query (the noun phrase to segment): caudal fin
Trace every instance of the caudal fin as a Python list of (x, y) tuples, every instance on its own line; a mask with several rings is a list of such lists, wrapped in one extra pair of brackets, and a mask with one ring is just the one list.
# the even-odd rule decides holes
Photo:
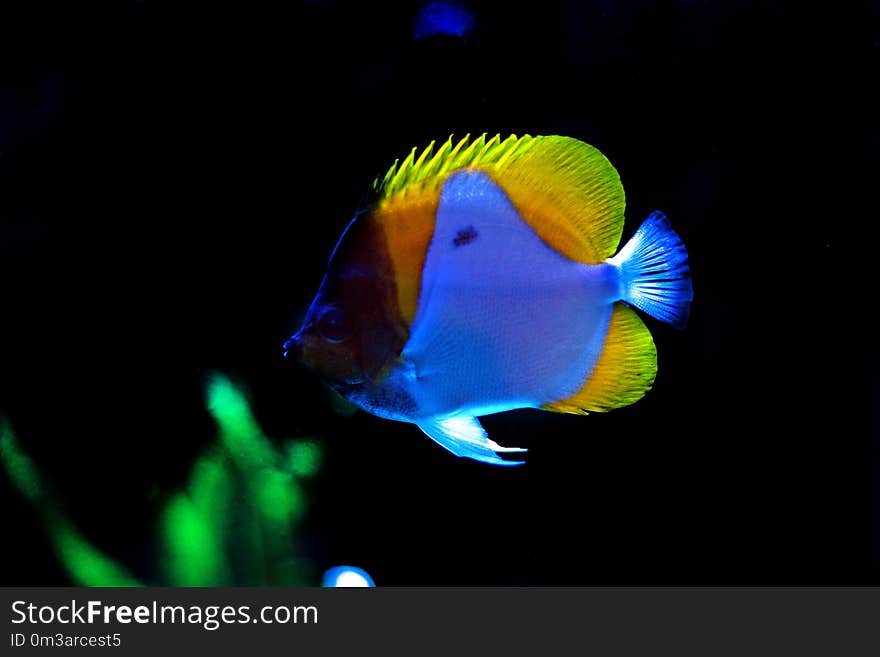
[(693, 291), (687, 259), (687, 251), (679, 236), (673, 231), (669, 219), (660, 211), (651, 214), (617, 255), (609, 259), (609, 263), (616, 265), (621, 271), (623, 295), (623, 300), (640, 309), (657, 319), (671, 324), (680, 329), (686, 325), (693, 296)]

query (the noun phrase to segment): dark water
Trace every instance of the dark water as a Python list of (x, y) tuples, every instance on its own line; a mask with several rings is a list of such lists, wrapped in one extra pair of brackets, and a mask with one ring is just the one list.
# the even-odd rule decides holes
[[(876, 83), (878, 10), (789, 2), (571, 2), (471, 4), (476, 26), (468, 37), (411, 38), (418, 4), (311, 2), (275, 9), (181, 9), (141, 1), (88, 10), (31, 4), (27, 15), (4, 9), (0, 84), (0, 401), (23, 443), (60, 491), (81, 530), (137, 573), (149, 573), (157, 498), (183, 484), (196, 454), (215, 436), (202, 393), (207, 371), (225, 371), (245, 383), (269, 436), (320, 435), (326, 458), (303, 533), (304, 548), (319, 566), (352, 563), (366, 568), (379, 584), (861, 584), (878, 581), (870, 496), (878, 491), (870, 441), (870, 347), (863, 348), (864, 306), (853, 299), (853, 251), (868, 237), (876, 210), (854, 207), (879, 143), (865, 90)], [(683, 333), (650, 322), (660, 356), (656, 388), (632, 408), (584, 418), (525, 411), (490, 417), (483, 422), (497, 442), (531, 447), (526, 467), (505, 470), (451, 457), (410, 425), (334, 414), (318, 381), (282, 362), (281, 347), (320, 281), (327, 255), (373, 177), (412, 147), (456, 132), (566, 134), (596, 145), (616, 164), (628, 197), (626, 237), (655, 208), (665, 211), (689, 248), (696, 291), (690, 324)], [(31, 508), (0, 478), (4, 527), (2, 584), (66, 583)]]

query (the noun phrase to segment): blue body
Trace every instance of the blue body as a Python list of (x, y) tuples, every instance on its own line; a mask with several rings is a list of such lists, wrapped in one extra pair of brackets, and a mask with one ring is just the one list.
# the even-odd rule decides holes
[(434, 233), (426, 256), (417, 312), (399, 362), (384, 380), (351, 396), (352, 401), (380, 417), (417, 423), (430, 437), (457, 454), (496, 464), (513, 464), (498, 457), (497, 452), (522, 450), (503, 448), (489, 440), (475, 417), (520, 408), (539, 407), (568, 397), (580, 389), (601, 353), (614, 303), (621, 298), (620, 269), (612, 264), (586, 265), (569, 260), (546, 244), (522, 218), (505, 193), (487, 174), (477, 171), (460, 171), (447, 178), (441, 192)]
[[(587, 382), (604, 348), (615, 304), (623, 300), (670, 324), (684, 326), (693, 294), (685, 248), (662, 213), (653, 213), (618, 254), (600, 264), (588, 265), (570, 260), (548, 245), (522, 217), (503, 189), (485, 172), (461, 168), (442, 183), (433, 232), (425, 257), (416, 312), (408, 335), (400, 335), (399, 346), (383, 358), (377, 375), (351, 377), (327, 381), (349, 400), (379, 417), (416, 423), (431, 438), (457, 455), (499, 465), (519, 463), (501, 458), (501, 453), (525, 451), (501, 446), (489, 439), (476, 417), (515, 409), (551, 406), (575, 396)], [(344, 364), (362, 362), (364, 354), (334, 350), (334, 344), (343, 342), (344, 322), (323, 296), (329, 272), (300, 332), (284, 346), (302, 349), (304, 332), (319, 355)], [(377, 343), (374, 331), (363, 344), (372, 349)], [(314, 324), (324, 339), (315, 344)]]
[(437, 213), (435, 232), (427, 254), (417, 312), (403, 355), (409, 392), (416, 401), (419, 417), (455, 415), (479, 416), (519, 408), (539, 406), (571, 396), (581, 387), (601, 352), (614, 301), (619, 299), (618, 271), (610, 265), (591, 266), (573, 262), (549, 247), (521, 217), (504, 192), (484, 173), (463, 171), (450, 176), (443, 188)]

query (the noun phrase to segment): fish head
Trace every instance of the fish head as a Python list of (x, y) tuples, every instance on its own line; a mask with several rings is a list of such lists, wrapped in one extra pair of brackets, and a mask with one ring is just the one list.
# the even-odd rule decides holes
[(358, 337), (352, 311), (346, 305), (321, 299), (319, 295), (312, 304), (302, 328), (284, 344), (285, 356), (296, 360), (313, 370), (329, 383), (335, 382), (353, 384), (361, 382), (365, 377), (358, 354)]
[(360, 216), (350, 223), (333, 252), (323, 281), (307, 312), (301, 329), (284, 344), (285, 356), (303, 364), (315, 372), (332, 387), (344, 394), (355, 387), (375, 380), (402, 351), (406, 332), (401, 325), (396, 306), (396, 289), (381, 229), (367, 216)]

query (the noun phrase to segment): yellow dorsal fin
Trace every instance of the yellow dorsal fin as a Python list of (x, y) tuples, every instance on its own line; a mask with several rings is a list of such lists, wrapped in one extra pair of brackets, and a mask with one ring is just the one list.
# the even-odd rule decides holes
[(496, 170), (486, 169), (504, 190), (522, 216), (546, 243), (570, 259), (587, 264), (599, 264), (616, 253), (623, 227), (625, 200), (623, 188), (616, 170), (599, 150), (583, 142), (569, 137), (549, 136), (536, 138), (534, 146), (527, 151), (505, 159)]
[(456, 170), (468, 168), (493, 168), (505, 156), (509, 157), (512, 151), (526, 152), (528, 145), (535, 141), (531, 136), (518, 138), (513, 134), (502, 142), (499, 135), (487, 140), (484, 134), (473, 140), (468, 134), (453, 146), (452, 136), (444, 142), (433, 156), (435, 142), (431, 142), (416, 160), (417, 148), (413, 148), (406, 159), (401, 163), (396, 161), (377, 185), (381, 193), (380, 200), (390, 200), (396, 195), (405, 191), (410, 192), (415, 188), (435, 187), (442, 183), (449, 174)]
[(657, 370), (656, 350), (650, 331), (632, 309), (618, 302), (614, 307), (604, 346), (597, 363), (579, 391), (570, 397), (544, 406), (547, 411), (582, 414), (593, 411), (602, 412), (629, 405), (640, 399), (652, 386)]
[(502, 187), (522, 216), (544, 241), (570, 259), (589, 264), (601, 264), (617, 250), (623, 225), (625, 197), (617, 172), (608, 160), (595, 148), (576, 139), (558, 136), (537, 137), (512, 135), (503, 141), (498, 134), (488, 140), (485, 134), (473, 140), (467, 135), (453, 147), (452, 136), (434, 153), (434, 141), (417, 156), (418, 149), (414, 148), (402, 163), (395, 162), (381, 181), (374, 185), (380, 192), (380, 202), (386, 205), (395, 201), (396, 197), (435, 190), (454, 171), (462, 169), (478, 169), (486, 172)]

